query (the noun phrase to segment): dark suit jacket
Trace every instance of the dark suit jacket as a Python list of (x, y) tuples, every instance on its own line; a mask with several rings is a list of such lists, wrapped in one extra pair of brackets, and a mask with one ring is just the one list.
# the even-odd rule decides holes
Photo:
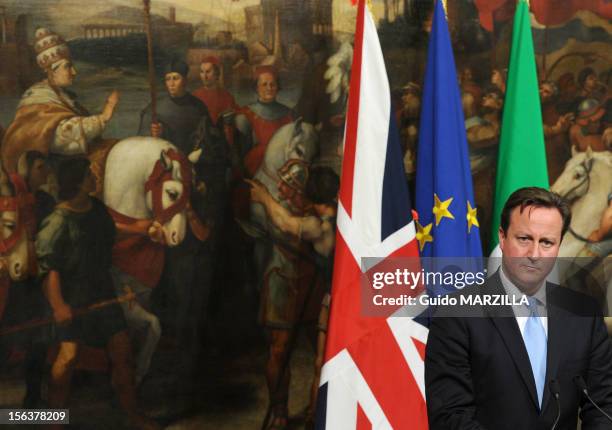
[[(578, 411), (581, 407), (582, 430), (612, 429), (612, 424), (583, 397), (572, 380), (579, 374), (585, 379), (590, 395), (608, 414), (612, 416), (612, 348), (597, 303), (589, 297), (550, 283), (546, 285), (548, 321), (547, 374), (541, 413), (538, 404), (534, 379), (526, 349), (511, 306), (476, 306), (471, 312), (482, 316), (468, 317), (456, 307), (443, 309), (432, 319), (426, 351), (425, 366), (426, 395), (430, 430), (473, 430), (477, 429), (514, 430), (550, 429), (557, 414), (556, 402), (550, 391), (550, 380), (557, 380), (560, 387), (561, 417), (557, 429), (576, 430)], [(499, 275), (495, 274), (483, 286), (470, 286), (457, 295), (505, 294)]]

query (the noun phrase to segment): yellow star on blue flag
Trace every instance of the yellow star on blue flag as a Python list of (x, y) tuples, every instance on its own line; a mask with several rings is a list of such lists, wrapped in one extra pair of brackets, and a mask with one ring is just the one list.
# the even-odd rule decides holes
[(431, 232), (433, 226), (432, 222), (423, 227), (417, 220), (416, 225), (417, 230), (416, 234), (416, 238), (419, 243), (420, 252), (422, 251), (427, 242), (433, 242), (433, 238)]
[(471, 229), (473, 225), (477, 227), (479, 227), (479, 223), (477, 217), (477, 208), (472, 208), (471, 205), (470, 201), (468, 199), (467, 204), (467, 212), (466, 217), (468, 224), (468, 233), (471, 233)]
[(434, 198), (435, 202), (434, 204), (433, 213), (436, 219), (436, 226), (438, 226), (443, 218), (446, 217), (451, 219), (455, 219), (453, 215), (448, 208), (453, 201), (452, 197), (444, 201), (440, 201), (440, 200), (437, 194), (434, 194)]

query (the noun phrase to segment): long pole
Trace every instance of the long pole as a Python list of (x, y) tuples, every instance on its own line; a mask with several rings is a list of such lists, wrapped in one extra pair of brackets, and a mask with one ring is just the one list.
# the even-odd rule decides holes
[(548, 26), (545, 26), (544, 31), (544, 47), (542, 57), (542, 71), (541, 75), (543, 80), (547, 75), (547, 67), (546, 60), (548, 48), (549, 41), (548, 36), (549, 36), (548, 31)]
[(151, 104), (151, 119), (153, 123), (157, 122), (156, 109), (156, 81), (153, 57), (153, 46), (151, 22), (150, 7), (151, 0), (143, 0), (144, 6), (144, 12), (145, 28), (147, 40), (147, 49), (148, 63), (149, 81)]
[[(90, 313), (112, 305), (119, 304), (132, 301), (136, 299), (136, 294), (131, 289), (127, 289), (127, 293), (121, 296), (115, 298), (102, 301), (80, 308), (74, 309), (72, 314), (74, 319)], [(0, 330), (0, 337), (30, 329), (49, 325), (55, 322), (55, 320), (52, 316), (47, 318), (43, 318), (31, 320), (16, 326), (7, 327)]]
[(0, 7), (0, 12), (2, 15), (2, 42), (4, 45), (7, 41), (6, 27), (7, 27), (6, 9), (5, 5)]

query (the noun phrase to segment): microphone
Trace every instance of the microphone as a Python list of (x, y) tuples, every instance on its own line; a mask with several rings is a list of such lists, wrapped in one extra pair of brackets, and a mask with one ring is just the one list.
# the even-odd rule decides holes
[(598, 405), (590, 396), (587, 387), (586, 383), (582, 376), (578, 375), (573, 378), (574, 383), (593, 405), (611, 422), (612, 422), (612, 418), (598, 406)]
[(553, 379), (554, 380), (550, 380), (549, 387), (550, 391), (552, 395), (555, 399), (557, 407), (557, 414), (554, 422), (550, 430), (555, 430), (556, 426), (557, 426), (560, 419), (561, 414), (560, 395), (560, 387), (558, 381)]

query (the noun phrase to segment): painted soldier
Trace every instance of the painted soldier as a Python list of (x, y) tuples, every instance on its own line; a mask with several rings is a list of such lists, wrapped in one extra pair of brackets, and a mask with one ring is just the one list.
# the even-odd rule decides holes
[(603, 83), (601, 83), (594, 69), (590, 67), (586, 67), (579, 72), (577, 81), (580, 87), (579, 96), (582, 100), (587, 99), (595, 99), (602, 102), (606, 99), (607, 93), (607, 89)]
[[(36, 238), (36, 252), (39, 264), (39, 273), (43, 280), (43, 291), (51, 307), (56, 324), (55, 335), (59, 344), (59, 351), (51, 367), (48, 394), (48, 405), (52, 408), (66, 408), (69, 397), (71, 381), (80, 348), (84, 345), (106, 348), (111, 364), (112, 380), (119, 402), (136, 429), (154, 429), (159, 427), (139, 413), (136, 403), (131, 347), (124, 318), (120, 306), (112, 301), (117, 299), (110, 272), (115, 230), (114, 222), (102, 202), (89, 196), (95, 189), (95, 180), (88, 160), (84, 158), (73, 158), (61, 161), (58, 170), (58, 195), (60, 202), (49, 216), (43, 222)], [(87, 312), (86, 308), (103, 303), (108, 304), (94, 312)]]
[(293, 121), (294, 117), (290, 108), (277, 101), (277, 96), (279, 89), (278, 74), (272, 66), (261, 66), (256, 71), (256, 89), (258, 100), (242, 109), (240, 113), (236, 118), (236, 125), (245, 143), (242, 148), (247, 151), (244, 157), (244, 163), (247, 177), (252, 177), (261, 165), (268, 144), (271, 138), (280, 127)]
[[(276, 223), (260, 204), (251, 204), (251, 220), (257, 225), (265, 226), (271, 240), (260, 239), (255, 242), (254, 255), (261, 284), (260, 295), (259, 320), (266, 330), (269, 351), (266, 369), (270, 403), (267, 428), (286, 428), (290, 375), (289, 367), (285, 365), (291, 354), (291, 339), (299, 324), (314, 322), (319, 311), (323, 293), (321, 284), (316, 277), (317, 271), (312, 258), (306, 258), (312, 247), (298, 232), (277, 227)], [(298, 217), (307, 217), (313, 209), (304, 194), (311, 161), (318, 150), (316, 135), (312, 126), (303, 125), (299, 119), (292, 125), (279, 131), (282, 135), (276, 135), (269, 144), (264, 165), (255, 176), (267, 189), (272, 197), (291, 214)]]
[(15, 119), (6, 131), (2, 144), (1, 154), (4, 165), (8, 172), (13, 174), (17, 169), (17, 163), (21, 154), (29, 150), (37, 150), (46, 156), (50, 154), (65, 155), (83, 155), (92, 153), (91, 144), (96, 143), (112, 117), (119, 98), (119, 92), (113, 91), (109, 96), (101, 113), (96, 115), (90, 115), (88, 111), (76, 101), (74, 94), (66, 89), (72, 84), (77, 72), (72, 64), (68, 47), (61, 37), (45, 28), (39, 28), (36, 32), (35, 49), (37, 53), (37, 64), (47, 73), (47, 78), (31, 87), (24, 93), (18, 106)]
[[(311, 169), (305, 188), (305, 195), (312, 203), (314, 213), (303, 216), (298, 216), (292, 213), (273, 197), (261, 183), (249, 180), (252, 201), (262, 204), (273, 224), (282, 231), (311, 243), (314, 251), (312, 255), (316, 265), (320, 280), (324, 284), (326, 292), (323, 298), (317, 326), (318, 330), (314, 377), (310, 395), (310, 403), (306, 415), (306, 428), (313, 428), (314, 420), (314, 414), (324, 351), (331, 295), (331, 287), (333, 267), (333, 252), (335, 244), (335, 231), (337, 207), (337, 195), (339, 187), (339, 177), (331, 168), (320, 166)], [(270, 421), (280, 429), (286, 420), (282, 406), (273, 411), (275, 417)], [(288, 360), (281, 364), (288, 365)]]
[(569, 130), (570, 144), (578, 151), (586, 151), (589, 147), (594, 151), (604, 151), (608, 150), (602, 138), (603, 133), (606, 127), (606, 106), (602, 105), (597, 99), (591, 98), (582, 101), (578, 108), (576, 123), (571, 126)]

